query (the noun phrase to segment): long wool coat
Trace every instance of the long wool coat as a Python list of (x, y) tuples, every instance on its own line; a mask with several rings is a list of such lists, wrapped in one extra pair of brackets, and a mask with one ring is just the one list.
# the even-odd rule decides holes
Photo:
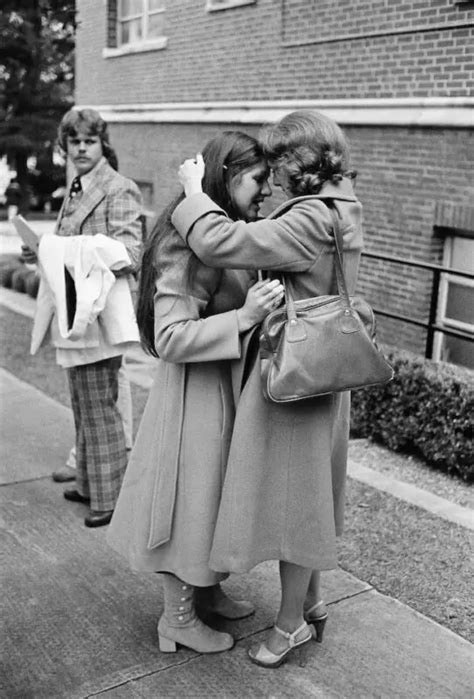
[(107, 537), (108, 543), (126, 558), (134, 570), (171, 572), (192, 585), (205, 586), (214, 584), (225, 576), (210, 570), (208, 562), (221, 494), (234, 416), (234, 405), (231, 386), (230, 360), (238, 358), (241, 351), (236, 309), (242, 305), (254, 276), (246, 272), (211, 269), (198, 262), (189, 286), (186, 259), (191, 254), (177, 235), (175, 240), (164, 253), (168, 263), (156, 284), (155, 303), (155, 343), (159, 356), (155, 377), (140, 425)]
[[(211, 567), (219, 571), (244, 572), (264, 560), (278, 559), (321, 570), (337, 567), (336, 536), (342, 532), (350, 402), (348, 393), (330, 395), (291, 404), (277, 404), (264, 401), (261, 387), (258, 355), (246, 357), (250, 370), (238, 403), (223, 492), (210, 560)], [(269, 219), (250, 223), (232, 222), (204, 193), (184, 199), (173, 215), (174, 225), (202, 261), (215, 267), (260, 268), (289, 276), (296, 299), (336, 292), (331, 214), (323, 200), (334, 204), (342, 220), (345, 271), (350, 294), (354, 291), (362, 244), (361, 221), (361, 206), (354, 194), (349, 179), (335, 184), (325, 184), (317, 198), (302, 198), (288, 201)]]

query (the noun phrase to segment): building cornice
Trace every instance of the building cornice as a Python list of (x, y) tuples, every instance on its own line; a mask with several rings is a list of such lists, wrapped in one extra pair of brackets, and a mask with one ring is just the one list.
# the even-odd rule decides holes
[(384, 99), (282, 100), (268, 101), (231, 101), (125, 104), (101, 105), (78, 105), (78, 108), (91, 107), (99, 111), (108, 123), (222, 123), (259, 124), (276, 121), (291, 111), (299, 109), (315, 109), (328, 115), (342, 125), (377, 126), (401, 126), (469, 128), (474, 127), (474, 97), (454, 97), (450, 98), (435, 97), (419, 99), (414, 98)]

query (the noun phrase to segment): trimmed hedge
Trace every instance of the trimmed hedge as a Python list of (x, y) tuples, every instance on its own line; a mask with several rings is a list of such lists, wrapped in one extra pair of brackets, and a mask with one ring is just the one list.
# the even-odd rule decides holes
[(473, 418), (474, 414), (474, 372), (451, 364), (433, 362), (407, 351), (393, 348), (385, 348), (385, 353), (395, 372), (394, 380), (387, 384), (354, 391), (352, 395), (351, 434), (355, 437), (367, 437), (386, 446), (395, 451), (411, 452), (420, 456), (429, 464), (435, 467), (458, 475), (468, 481), (474, 480)]
[(12, 284), (12, 277), (14, 272), (19, 269), (23, 267), (23, 264), (18, 256), (9, 255), (5, 255), (0, 257), (0, 286), (7, 288), (11, 288)]
[(14, 270), (11, 277), (11, 288), (16, 291), (20, 293), (25, 293), (25, 274), (28, 270), (22, 266)]
[(36, 271), (32, 270), (27, 270), (28, 273), (26, 274), (24, 279), (25, 285), (25, 291), (29, 296), (33, 298), (37, 298), (40, 280), (40, 276)]
[(37, 297), (39, 285), (39, 274), (37, 271), (30, 269), (24, 264), (19, 256), (6, 255), (0, 257), (0, 285), (6, 288), (10, 288), (18, 292), (27, 294), (33, 298)]

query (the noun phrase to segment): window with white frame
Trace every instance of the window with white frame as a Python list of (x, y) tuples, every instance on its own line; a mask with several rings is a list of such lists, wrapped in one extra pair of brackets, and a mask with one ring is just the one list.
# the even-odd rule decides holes
[(228, 9), (245, 5), (254, 4), (256, 3), (256, 0), (207, 0), (206, 9), (208, 11), (214, 11)]
[(117, 13), (117, 46), (134, 45), (158, 40), (165, 36), (164, 28), (166, 7), (164, 0), (118, 0)]
[[(447, 273), (441, 275), (438, 310), (438, 323), (446, 328), (461, 331), (474, 339), (474, 279)], [(469, 367), (474, 369), (474, 341), (437, 333), (435, 342), (434, 355), (435, 359), (441, 360)], [(445, 242), (444, 265), (453, 269), (474, 273), (474, 237), (449, 236)]]

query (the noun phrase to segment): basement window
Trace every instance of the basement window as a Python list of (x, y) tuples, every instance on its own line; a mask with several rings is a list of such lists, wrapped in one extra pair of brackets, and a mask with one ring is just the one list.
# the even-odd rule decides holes
[[(434, 359), (464, 366), (474, 369), (474, 279), (448, 273), (441, 274), (438, 307), (438, 324), (449, 329), (461, 331), (471, 338), (471, 341), (462, 338), (436, 333), (434, 345)], [(474, 273), (474, 237), (450, 235), (445, 239), (444, 258), (444, 266), (464, 272)]]

